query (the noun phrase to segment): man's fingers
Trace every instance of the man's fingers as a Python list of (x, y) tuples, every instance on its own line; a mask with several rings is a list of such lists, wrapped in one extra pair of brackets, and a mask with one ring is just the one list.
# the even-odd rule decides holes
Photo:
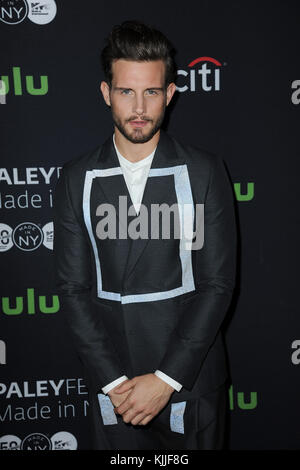
[(111, 401), (115, 409), (123, 403), (124, 403), (127, 397), (126, 396), (122, 398), (118, 396), (116, 397), (111, 397)]
[(144, 425), (151, 421), (152, 417), (152, 415), (145, 415), (145, 413), (137, 415), (134, 419), (131, 420), (131, 424), (136, 425)]
[(130, 380), (124, 381), (124, 382), (113, 389), (113, 393), (115, 393), (120, 394), (130, 390), (135, 384), (135, 382), (133, 378), (132, 380)]
[[(122, 414), (123, 421), (126, 423), (131, 423), (135, 418), (141, 414), (140, 412), (135, 410), (132, 408), (126, 412)], [(142, 417), (141, 415), (141, 417), (140, 420)], [(145, 414), (144, 415), (145, 417)]]
[(142, 421), (137, 424), (141, 425), (145, 425), (149, 423), (152, 420), (153, 416), (151, 415), (149, 415), (145, 417)]
[(116, 412), (119, 414), (123, 414), (122, 415), (130, 409), (132, 405), (129, 403), (128, 398), (123, 402), (123, 403), (116, 408)]
[(135, 416), (135, 417), (130, 420), (132, 421), (130, 421), (132, 425), (136, 425), (140, 423), (140, 421), (142, 421), (146, 417), (145, 413), (140, 413)]

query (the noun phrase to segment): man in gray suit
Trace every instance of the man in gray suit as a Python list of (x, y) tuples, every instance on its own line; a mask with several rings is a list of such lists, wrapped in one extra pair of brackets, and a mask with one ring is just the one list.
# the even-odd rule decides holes
[[(221, 327), (230, 303), (235, 283), (236, 235), (233, 194), (224, 166), (219, 157), (194, 147), (183, 145), (161, 129), (165, 111), (175, 92), (176, 70), (172, 54), (172, 46), (162, 33), (141, 23), (132, 21), (114, 27), (102, 52), (102, 61), (105, 77), (100, 86), (106, 104), (111, 108), (115, 133), (90, 153), (65, 163), (55, 192), (54, 209), (55, 236), (54, 245), (57, 279), (63, 312), (66, 316), (79, 355), (85, 367), (90, 398), (95, 449), (221, 449), (223, 444), (227, 396), (226, 383), (227, 371)], [(158, 206), (166, 210), (175, 207), (167, 237), (157, 236), (157, 220), (153, 220), (153, 209)], [(187, 243), (186, 230), (205, 242)], [(188, 218), (184, 207), (192, 208)], [(197, 213), (202, 223), (198, 225)]]

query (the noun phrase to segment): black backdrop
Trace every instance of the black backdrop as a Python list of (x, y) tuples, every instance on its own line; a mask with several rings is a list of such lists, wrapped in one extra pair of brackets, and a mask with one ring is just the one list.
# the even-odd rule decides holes
[(299, 8), (296, 1), (193, 1), (110, 2), (72, 0), (56, 1), (50, 0), (36, 3), (14, 0), (0, 2), (1, 62), (1, 94), (0, 253), (1, 258), (0, 367), (0, 448), (88, 449), (90, 443), (86, 413), (88, 404), (81, 366), (74, 352), (60, 312), (53, 271), (53, 235), (51, 199), (61, 166), (67, 161), (95, 147), (106, 139), (112, 128), (110, 113), (104, 104), (99, 88), (102, 75), (98, 55), (112, 26), (127, 19), (139, 19), (155, 26), (167, 34), (177, 49), (178, 83), (179, 91), (167, 119), (167, 130), (180, 140), (220, 154), (226, 165), (235, 191), (240, 245), (239, 267), (237, 292), (226, 321), (226, 337), (232, 384), (228, 391), (230, 415), (229, 449), (300, 449), (299, 411), (300, 325), (298, 299), (299, 260), (298, 256), (299, 222), (298, 200), (300, 83), (299, 56)]

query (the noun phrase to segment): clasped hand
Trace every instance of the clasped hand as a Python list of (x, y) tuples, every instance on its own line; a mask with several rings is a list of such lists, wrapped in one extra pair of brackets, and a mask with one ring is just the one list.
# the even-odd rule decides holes
[(115, 413), (122, 415), (123, 421), (135, 425), (146, 425), (155, 417), (168, 402), (172, 393), (174, 392), (174, 388), (165, 382), (154, 374), (145, 374), (125, 381), (120, 385), (111, 390), (108, 394), (115, 408)]

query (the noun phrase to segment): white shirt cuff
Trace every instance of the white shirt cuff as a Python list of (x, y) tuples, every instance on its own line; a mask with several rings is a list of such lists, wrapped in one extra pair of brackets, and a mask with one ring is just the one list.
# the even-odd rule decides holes
[(123, 381), (128, 380), (128, 377), (124, 375), (125, 376), (122, 376), (112, 382), (108, 384), (104, 387), (102, 389), (103, 393), (106, 394), (115, 387), (123, 382)]
[(154, 374), (173, 387), (175, 390), (179, 392), (181, 390), (182, 386), (181, 384), (169, 377), (169, 376), (158, 370), (156, 370)]

